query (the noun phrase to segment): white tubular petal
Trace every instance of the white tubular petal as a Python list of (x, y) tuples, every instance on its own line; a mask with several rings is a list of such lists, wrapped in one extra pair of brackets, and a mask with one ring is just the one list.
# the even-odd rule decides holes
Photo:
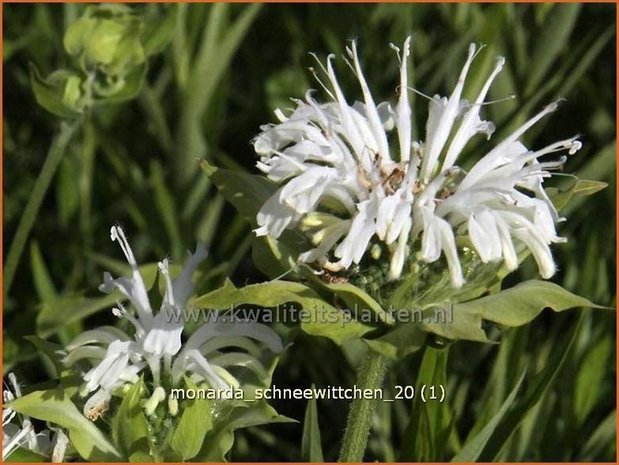
[(281, 202), (280, 199), (282, 187), (276, 193), (272, 195), (262, 207), (257, 216), (257, 223), (260, 227), (254, 230), (256, 236), (263, 236), (269, 234), (277, 239), (289, 225), (299, 217), (293, 208)]
[(184, 325), (182, 319), (175, 321), (164, 309), (157, 314), (153, 320), (153, 325), (148, 331), (142, 343), (145, 352), (162, 356), (163, 354), (176, 355), (182, 346), (181, 339), (181, 335)]
[(114, 341), (109, 345), (105, 356), (101, 362), (90, 370), (83, 378), (87, 382), (86, 386), (89, 391), (93, 391), (100, 386), (105, 386), (110, 387), (114, 385), (118, 379), (118, 376), (127, 365), (129, 360), (129, 353), (131, 342)]
[(165, 259), (158, 263), (158, 267), (162, 275), (163, 275), (166, 286), (166, 290), (164, 296), (162, 305), (168, 307), (172, 308), (176, 307), (175, 302), (173, 289), (171, 280), (169, 272), (169, 264), (167, 259)]
[(212, 388), (217, 389), (225, 389), (230, 385), (222, 379), (207, 360), (196, 350), (188, 350), (186, 354), (185, 371), (193, 372), (198, 374), (205, 378)]
[(314, 209), (327, 187), (336, 177), (337, 173), (333, 168), (317, 166), (309, 169), (302, 174), (289, 181), (282, 189), (280, 199), (299, 214), (304, 214)]
[(439, 259), (442, 251), (444, 251), (450, 273), (452, 285), (457, 288), (461, 287), (464, 281), (453, 232), (448, 222), (423, 208), (424, 225), (424, 229), (422, 237), (422, 257), (426, 262), (431, 263)]
[(346, 269), (353, 263), (359, 263), (365, 252), (369, 242), (376, 231), (376, 219), (381, 198), (374, 192), (371, 198), (358, 204), (359, 211), (353, 219), (349, 232), (343, 240), (334, 251), (335, 256), (341, 259), (339, 263)]
[(232, 352), (215, 356), (210, 359), (211, 364), (225, 368), (231, 366), (236, 366), (245, 368), (253, 372), (260, 379), (268, 378), (268, 374), (261, 363), (257, 359), (246, 353)]
[(439, 226), (441, 231), (442, 245), (446, 258), (450, 272), (452, 285), (457, 288), (461, 287), (464, 283), (461, 266), (457, 252), (454, 235), (450, 225), (445, 220), (439, 219)]
[[(241, 386), (240, 383), (229, 371), (222, 367), (217, 365), (211, 365), (215, 373), (222, 379), (227, 383), (227, 385), (238, 389)], [(230, 395), (226, 392), (223, 392), (224, 395)], [(222, 397), (225, 398), (230, 398), (228, 397)]]
[(333, 69), (332, 62), (333, 57), (331, 54), (327, 59), (327, 74), (333, 89), (340, 112), (341, 122), (343, 128), (343, 132), (348, 135), (347, 139), (350, 143), (357, 158), (365, 170), (371, 170), (371, 162), (369, 154), (365, 153), (365, 148), (363, 144), (363, 139), (352, 119), (351, 115), (352, 109), (348, 104), (340, 87)]
[(391, 260), (389, 274), (389, 279), (398, 279), (401, 275), (405, 261), (409, 236), (412, 226), (412, 220), (409, 215), (405, 220), (399, 237), (397, 246)]
[(486, 263), (502, 258), (502, 253), (501, 241), (494, 216), (489, 211), (485, 210), (476, 214), (472, 214), (469, 218), (468, 225), (469, 236), (473, 245), (478, 253), (482, 262)]
[(28, 440), (29, 436), (31, 436), (34, 430), (32, 424), (28, 424), (28, 425), (19, 430), (12, 436), (5, 439), (3, 434), (3, 441), (2, 454), (3, 462), (7, 458), (17, 449), (25, 442)]
[(185, 350), (197, 349), (207, 342), (214, 338), (224, 338), (228, 336), (242, 336), (251, 338), (265, 344), (273, 353), (279, 353), (284, 349), (280, 337), (272, 329), (265, 325), (253, 322), (233, 323), (235, 324), (221, 323), (207, 323), (200, 327), (189, 339), (185, 345)]
[(384, 241), (392, 221), (393, 221), (397, 207), (400, 201), (399, 195), (395, 194), (386, 197), (379, 205), (376, 220), (376, 233), (379, 238)]
[(192, 278), (193, 274), (203, 260), (209, 255), (205, 245), (201, 243), (198, 243), (193, 254), (189, 253), (184, 267), (181, 273), (172, 283), (172, 287), (175, 303), (181, 311), (186, 305), (188, 300), (193, 292), (193, 287)]
[(518, 257), (511, 238), (509, 227), (506, 222), (502, 219), (500, 215), (496, 215), (495, 218), (501, 242), (502, 252), (504, 263), (508, 271), (514, 271), (518, 266)]
[(69, 352), (69, 354), (63, 359), (63, 363), (67, 366), (71, 366), (77, 362), (84, 359), (96, 359), (101, 360), (105, 357), (106, 353), (106, 349), (101, 347), (93, 346), (81, 346)]
[(351, 220), (343, 220), (325, 228), (317, 234), (320, 234), (320, 239), (318, 243), (318, 247), (305, 252), (299, 255), (298, 260), (304, 263), (311, 263), (325, 257), (326, 255), (335, 245), (348, 230), (351, 223)]
[(104, 292), (111, 292), (110, 288), (117, 288), (130, 299), (132, 303), (136, 308), (140, 317), (146, 320), (152, 315), (152, 311), (143, 279), (140, 273), (133, 253), (122, 229), (116, 225), (111, 228), (111, 235), (112, 241), (118, 241), (132, 269), (132, 276), (130, 280), (127, 278), (120, 278), (116, 280), (104, 279), (104, 284), (101, 285), (100, 290)]
[(379, 152), (384, 158), (391, 159), (386, 135), (381, 123), (381, 121), (377, 109), (361, 68), (357, 52), (356, 42), (353, 41), (350, 55), (353, 61), (357, 76), (364, 98), (367, 116), (375, 139), (378, 145)]
[(13, 389), (14, 394), (15, 392), (15, 397), (21, 397), (21, 389), (14, 373), (10, 372), (8, 375), (8, 377), (10, 384)]
[(442, 246), (442, 242), (439, 228), (435, 220), (431, 220), (425, 224), (422, 237), (422, 246), (421, 251), (422, 257), (426, 262), (431, 263), (439, 259), (441, 254)]
[(409, 35), (404, 42), (400, 67), (400, 94), (398, 103), (396, 109), (397, 118), (396, 123), (398, 135), (400, 151), (400, 161), (405, 162), (409, 160), (412, 140), (411, 141), (412, 112), (410, 106), (408, 95), (408, 84), (407, 69), (408, 57), (410, 53), (410, 46), (411, 38)]
[(530, 119), (499, 144), (480, 160), (475, 164), (461, 184), (460, 188), (467, 188), (485, 175), (488, 172), (495, 167), (503, 164), (504, 160), (510, 156), (514, 156), (515, 152), (522, 153), (521, 149), (527, 150), (517, 139), (541, 119), (548, 114), (555, 111), (558, 106), (558, 101), (547, 106), (539, 113)]
[(490, 129), (483, 124), (479, 117), (480, 110), (491, 85), (495, 78), (503, 68), (505, 61), (504, 57), (499, 57), (497, 64), (493, 71), (482, 88), (475, 102), (464, 116), (460, 125), (450, 145), (443, 164), (442, 171), (452, 167), (458, 156), (466, 144), (476, 133), (485, 129)]
[(389, 102), (382, 102), (377, 105), (377, 110), (383, 130), (388, 132), (392, 130), (395, 126), (395, 122), (394, 117), (395, 113), (391, 106)]
[(536, 234), (532, 229), (513, 229), (512, 233), (514, 237), (524, 242), (531, 251), (536, 261), (541, 276), (545, 279), (551, 278), (556, 273), (556, 267), (549, 246), (545, 243), (541, 237)]
[(476, 48), (474, 43), (469, 46), (468, 58), (462, 70), (453, 92), (448, 100), (433, 98), (429, 108), (432, 114), (432, 125), (429, 117), (426, 138), (426, 154), (422, 162), (421, 175), (423, 180), (427, 182), (437, 166), (438, 160), (441, 152), (450, 135), (453, 125), (457, 117), (459, 112), (461, 96), (465, 80), (474, 57)]
[(68, 436), (64, 433), (62, 429), (59, 428), (55, 430), (55, 436), (52, 454), (51, 459), (52, 463), (63, 463), (64, 461), (65, 453), (70, 443)]
[[(498, 167), (509, 164), (520, 157), (529, 153), (528, 149), (520, 141), (513, 141), (508, 143), (503, 142), (477, 162), (467, 174), (458, 187), (457, 191), (460, 191), (472, 188), (475, 184), (486, 182), (489, 174)], [(497, 147), (501, 147), (500, 151)]]
[(103, 389), (99, 389), (96, 393), (91, 396), (86, 402), (83, 409), (83, 415), (91, 419), (94, 420), (102, 413), (108, 409), (109, 403), (111, 399), (111, 392)]
[(225, 338), (219, 339), (211, 339), (197, 349), (207, 357), (208, 357), (211, 352), (215, 352), (222, 348), (232, 348), (243, 349), (250, 355), (257, 358), (260, 355), (261, 351), (257, 344), (248, 338), (241, 336), (226, 336)]

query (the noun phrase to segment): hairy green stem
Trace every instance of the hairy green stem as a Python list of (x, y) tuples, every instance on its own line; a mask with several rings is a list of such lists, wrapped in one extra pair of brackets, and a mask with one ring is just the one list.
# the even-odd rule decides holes
[(35, 221), (40, 207), (51, 182), (55, 174), (70, 141), (77, 128), (81, 125), (81, 119), (69, 124), (63, 122), (59, 133), (55, 137), (46, 157), (44, 164), (26, 205), (9, 249), (4, 267), (3, 278), (3, 296), (5, 299), (8, 294), (25, 245)]
[[(341, 462), (360, 462), (363, 460), (365, 451), (372, 422), (373, 412), (379, 400), (375, 398), (371, 399), (358, 398), (353, 400), (347, 421), (346, 429), (343, 437), (339, 460)], [(358, 372), (356, 387), (362, 390), (369, 389), (381, 389), (388, 365), (387, 359), (383, 356), (373, 351), (369, 351), (364, 360)]]

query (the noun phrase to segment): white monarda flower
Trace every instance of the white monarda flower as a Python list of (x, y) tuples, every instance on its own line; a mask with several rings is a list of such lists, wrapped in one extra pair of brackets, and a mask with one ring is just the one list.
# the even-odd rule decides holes
[[(477, 52), (475, 44), (470, 45), (467, 59), (450, 98), (435, 96), (430, 99), (425, 142), (412, 140), (412, 111), (408, 97), (407, 60), (411, 43), (408, 37), (401, 52), (394, 46), (400, 60), (399, 98), (394, 108), (388, 102), (376, 103), (362, 72), (355, 42), (348, 48), (346, 61), (355, 74), (363, 96), (363, 102), (348, 103), (337, 80), (330, 55), (321, 67), (327, 78), (326, 84), (319, 80), (332, 100), (319, 104), (308, 90), (304, 101), (295, 99), (296, 107), (289, 116), (277, 109), (278, 124), (264, 126), (254, 141), (255, 150), (261, 157), (257, 166), (271, 180), (282, 185), (258, 213), (256, 234), (279, 237), (286, 228), (298, 228), (309, 233), (316, 247), (301, 254), (298, 260), (332, 271), (340, 271), (360, 262), (374, 241), (384, 244), (390, 251), (390, 278), (400, 278), (410, 248), (419, 236), (421, 258), (431, 263), (445, 254), (453, 286), (460, 287), (464, 281), (456, 244), (456, 235), (467, 235), (483, 263), (502, 260), (510, 270), (517, 266), (515, 240), (532, 250), (543, 278), (551, 277), (555, 269), (548, 244), (562, 240), (555, 233), (555, 223), (560, 219), (541, 185), (552, 169), (561, 167), (565, 160), (539, 162), (539, 157), (561, 150), (577, 151), (581, 145), (574, 137), (537, 151), (529, 151), (519, 140), (522, 134), (544, 116), (556, 109), (556, 102), (548, 106), (481, 158), (468, 173), (457, 166), (458, 157), (473, 135), (484, 133), (490, 139), (495, 125), (480, 118), (480, 111), (492, 83), (505, 63), (501, 57), (472, 104), (462, 99), (463, 85)], [(391, 143), (387, 135), (395, 128), (397, 135)]]
[[(54, 434), (48, 429), (43, 429), (37, 433), (29, 417), (19, 414), (10, 407), (3, 407), (3, 417), (2, 428), (3, 432), (2, 455), (3, 462), (20, 447), (46, 457), (51, 456), (53, 462), (62, 462), (67, 445), (67, 437), (61, 429), (54, 429)], [(3, 404), (7, 404), (21, 396), (21, 389), (13, 372), (7, 374), (8, 386), (3, 391)]]
[[(112, 241), (118, 241), (132, 269), (132, 276), (114, 279), (106, 272), (100, 290), (110, 293), (117, 289), (127, 298), (135, 311), (135, 315), (120, 304), (112, 310), (116, 316), (127, 319), (135, 329), (133, 337), (113, 326), (106, 326), (84, 332), (68, 345), (65, 363), (70, 366), (81, 360), (95, 361), (91, 369), (84, 373), (84, 392), (93, 393), (84, 406), (84, 414), (94, 420), (107, 409), (113, 391), (129, 383), (136, 383), (139, 373), (146, 367), (150, 369), (156, 393), (162, 390), (162, 373), (173, 378), (173, 384), (178, 384), (185, 373), (191, 375), (195, 382), (205, 381), (215, 388), (225, 388), (231, 385), (238, 386), (238, 381), (228, 372), (227, 367), (239, 365), (265, 371), (257, 358), (260, 349), (250, 339), (266, 344), (274, 353), (282, 350), (281, 341), (274, 331), (264, 325), (252, 322), (223, 324), (219, 322), (208, 322), (196, 331), (183, 347), (181, 336), (184, 328), (183, 312), (193, 291), (192, 276), (198, 265), (207, 255), (206, 249), (200, 244), (189, 257), (180, 275), (173, 281), (170, 276), (168, 260), (159, 263), (159, 269), (165, 280), (166, 289), (160, 309), (155, 315), (151, 307), (145, 284), (130, 246), (121, 228), (115, 226), (111, 228)], [(232, 351), (221, 354), (221, 348), (232, 349), (241, 349), (241, 353)]]

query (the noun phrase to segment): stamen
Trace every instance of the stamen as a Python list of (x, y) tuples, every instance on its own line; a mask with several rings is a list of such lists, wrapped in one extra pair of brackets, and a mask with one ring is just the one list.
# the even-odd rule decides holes
[[(429, 96), (418, 90), (410, 86), (407, 86), (406, 88), (427, 99), (431, 101), (434, 101), (434, 98)], [(401, 88), (401, 86), (398, 86), (398, 88)]]
[(175, 306), (175, 302), (172, 284), (169, 272), (169, 264), (167, 259), (165, 259), (158, 263), (158, 267), (164, 277), (166, 284), (166, 297), (170, 305), (173, 307)]
[(111, 229), (110, 233), (112, 241), (118, 241), (121, 248), (127, 260), (133, 269), (137, 268), (137, 261), (136, 261), (131, 248), (121, 227), (114, 225)]
[(503, 102), (516, 99), (518, 97), (514, 94), (512, 94), (508, 96), (503, 98), (491, 101), (484, 102), (478, 103), (472, 103), (467, 105), (467, 107), (480, 106), (484, 106)]
[[(331, 99), (335, 100), (335, 97), (325, 84), (318, 76), (318, 75), (313, 67), (309, 67), (309, 70), (313, 75), (316, 80), (327, 94), (331, 97)], [(321, 66), (323, 69), (325, 68)]]

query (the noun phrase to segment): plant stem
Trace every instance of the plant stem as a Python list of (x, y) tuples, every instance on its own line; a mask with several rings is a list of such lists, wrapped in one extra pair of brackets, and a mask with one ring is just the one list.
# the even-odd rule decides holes
[(7, 255), (3, 275), (3, 296), (5, 300), (8, 294), (25, 245), (45, 195), (54, 176), (70, 141), (77, 128), (81, 125), (81, 119), (70, 124), (63, 122), (60, 131), (54, 138), (41, 171), (26, 205)]
[[(343, 437), (339, 460), (341, 462), (361, 462), (363, 459), (372, 422), (373, 413), (379, 399), (375, 398), (371, 399), (358, 398), (353, 400), (347, 421), (346, 429)], [(369, 351), (364, 360), (359, 370), (357, 380), (356, 387), (362, 390), (369, 389), (380, 389), (384, 380), (388, 364), (388, 360), (383, 356), (373, 351)]]

